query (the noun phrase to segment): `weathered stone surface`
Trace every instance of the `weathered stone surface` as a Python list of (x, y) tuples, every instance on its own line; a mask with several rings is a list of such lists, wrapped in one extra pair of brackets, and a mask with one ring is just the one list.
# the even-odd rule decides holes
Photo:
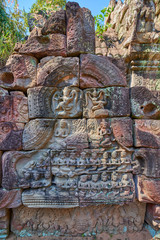
[(79, 87), (79, 58), (76, 57), (72, 58), (71, 57), (65, 58), (58, 56), (60, 57), (49, 57), (43, 58), (38, 66), (37, 80), (37, 84), (40, 86), (57, 87), (61, 87), (72, 86)]
[(93, 55), (91, 54), (83, 55), (83, 53), (80, 57), (80, 86), (83, 90), (83, 88), (98, 87), (120, 86), (125, 86), (127, 85), (125, 76), (122, 73), (107, 57)]
[(7, 238), (9, 234), (10, 222), (10, 211), (7, 209), (0, 209), (0, 238), (2, 239), (6, 239), (6, 236)]
[(15, 89), (26, 90), (27, 88), (36, 86), (37, 64), (38, 63), (37, 59), (31, 56), (15, 54), (9, 58), (5, 67), (0, 70), (0, 86), (5, 87), (3, 88)]
[(160, 178), (156, 179), (152, 178), (148, 178), (144, 176), (137, 176), (136, 184), (137, 192), (137, 197), (140, 202), (143, 202), (155, 204), (160, 204)]
[[(79, 240), (83, 238), (85, 239), (82, 235), (87, 237), (85, 240), (92, 239), (92, 233), (97, 234), (108, 232), (108, 233), (112, 234), (128, 232), (134, 232), (142, 230), (144, 220), (145, 212), (145, 204), (135, 202), (128, 205), (118, 206), (107, 206), (103, 205), (98, 207), (94, 206), (86, 208), (64, 209), (30, 209), (23, 206), (17, 209), (13, 209), (13, 213), (11, 223), (11, 229), (17, 236), (21, 236), (21, 232), (26, 238), (28, 233), (29, 235), (34, 236), (38, 235), (43, 237), (46, 235), (52, 234), (52, 239), (58, 235), (60, 240), (65, 233), (65, 239), (71, 239), (75, 238), (79, 236), (80, 238)], [(98, 238), (101, 239), (109, 239), (107, 238)]]
[(64, 34), (66, 34), (66, 12), (63, 10), (59, 10), (61, 11), (57, 11), (50, 16), (45, 23), (42, 29), (42, 34), (45, 35), (57, 33)]
[(80, 8), (79, 4), (75, 2), (68, 2), (66, 5), (67, 26), (67, 54), (70, 56), (77, 56), (82, 53), (93, 53), (94, 55), (95, 47), (95, 37), (94, 20), (93, 16), (91, 14), (90, 10), (86, 8)]
[(85, 206), (101, 204), (115, 204), (128, 202), (134, 200), (134, 185), (132, 176), (131, 161), (131, 153), (127, 152), (123, 149), (119, 149), (114, 151), (106, 151), (103, 149), (83, 149), (85, 150), (65, 151), (51, 151), (51, 166), (53, 178), (51, 187), (45, 189), (25, 190), (23, 193), (23, 204), (29, 207), (54, 208), (70, 208), (80, 206)]
[(115, 117), (119, 117), (130, 116), (130, 109), (129, 94), (129, 90), (128, 88), (116, 87), (110, 87), (108, 88), (101, 88), (95, 89), (97, 88), (92, 88), (84, 90), (84, 101), (83, 112), (83, 116), (87, 118), (96, 118)]
[(89, 139), (90, 147), (97, 148), (101, 147), (109, 149), (114, 147), (118, 147), (119, 145), (125, 148), (125, 147), (129, 147), (133, 146), (132, 127), (132, 120), (129, 118), (114, 118), (112, 119), (88, 119), (87, 122), (88, 135)]
[(43, 148), (47, 148), (55, 150), (74, 149), (78, 149), (88, 148), (88, 138), (86, 126), (86, 119), (67, 119), (55, 120), (38, 119), (34, 120), (31, 120), (25, 127), (23, 134), (23, 149), (28, 150), (38, 149)]
[(9, 190), (17, 188), (32, 188), (45, 187), (51, 185), (51, 176), (50, 163), (49, 150), (40, 150), (42, 151), (20, 152), (12, 152), (14, 151), (6, 152), (4, 153), (2, 159), (3, 176), (2, 181), (2, 185), (5, 189)]
[(18, 53), (31, 55), (37, 58), (42, 58), (48, 56), (66, 56), (66, 36), (62, 34), (50, 34), (52, 35), (42, 36), (35, 36), (28, 39), (22, 46), (19, 51), (20, 52)]
[(4, 151), (9, 150), (21, 150), (22, 148), (22, 135), (24, 127), (24, 124), (19, 123), (5, 122), (0, 122), (0, 150)]
[(135, 139), (134, 137), (135, 143), (135, 147), (141, 147), (156, 148), (160, 148), (160, 121), (156, 120), (135, 120), (135, 130), (134, 128), (135, 135)]
[(147, 204), (147, 206), (145, 220), (149, 225), (157, 231), (160, 229), (160, 205), (151, 204)]
[(140, 148), (135, 151), (133, 158), (133, 166), (134, 174), (142, 174), (148, 177), (160, 178), (160, 160), (159, 162), (160, 154), (160, 149), (141, 148)]
[(28, 12), (27, 17), (29, 28), (30, 33), (34, 28), (35, 27), (37, 27), (42, 28), (44, 25), (47, 19), (47, 14), (46, 16), (45, 12), (40, 10), (40, 11), (37, 12), (39, 13), (29, 13)]
[(146, 88), (144, 87), (132, 87), (131, 90), (131, 102), (132, 116), (135, 118), (146, 118), (159, 119), (160, 117), (160, 99), (157, 99), (153, 94), (153, 93)]
[(8, 191), (4, 189), (0, 188), (0, 209), (9, 208), (16, 208), (22, 205), (21, 198), (21, 190), (19, 190), (15, 189), (15, 190)]
[(10, 92), (10, 95), (0, 96), (0, 122), (4, 122), (2, 121), (9, 122), (13, 122), (26, 123), (28, 120), (28, 106), (27, 97), (21, 92)]
[(45, 118), (72, 118), (81, 117), (82, 113), (82, 104), (83, 92), (79, 88), (73, 87), (66, 87), (62, 89), (53, 88), (49, 87), (38, 87), (29, 89), (28, 90), (29, 114), (29, 118), (36, 118), (40, 117)]

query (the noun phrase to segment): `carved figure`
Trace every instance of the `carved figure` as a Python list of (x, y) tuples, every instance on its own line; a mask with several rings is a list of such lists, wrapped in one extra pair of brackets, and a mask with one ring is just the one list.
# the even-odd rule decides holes
[(56, 123), (55, 128), (55, 134), (54, 132), (55, 137), (59, 137), (64, 138), (68, 136), (70, 132), (70, 126), (68, 122), (66, 120), (62, 119), (62, 121), (61, 119), (59, 123), (60, 124)]

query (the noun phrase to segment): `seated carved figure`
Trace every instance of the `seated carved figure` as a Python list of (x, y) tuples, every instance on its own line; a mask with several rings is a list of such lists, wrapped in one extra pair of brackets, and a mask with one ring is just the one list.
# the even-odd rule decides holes
[(112, 134), (110, 127), (109, 129), (109, 124), (103, 119), (100, 124), (100, 125), (97, 130), (97, 135), (101, 136), (101, 139), (100, 146), (105, 147), (110, 147), (112, 145), (111, 136), (111, 132)]
[(59, 137), (64, 138), (68, 136), (70, 132), (70, 126), (68, 122), (66, 120), (62, 119), (58, 125), (58, 122), (55, 126), (55, 134), (54, 132), (55, 137)]

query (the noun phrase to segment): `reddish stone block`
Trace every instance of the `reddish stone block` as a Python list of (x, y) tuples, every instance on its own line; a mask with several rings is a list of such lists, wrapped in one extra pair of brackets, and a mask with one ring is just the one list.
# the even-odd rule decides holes
[(61, 11), (57, 11), (51, 15), (45, 23), (43, 27), (41, 32), (42, 32), (43, 35), (46, 35), (55, 33), (66, 34), (66, 12), (63, 10), (59, 10)]
[(94, 55), (95, 47), (95, 37), (94, 20), (93, 16), (92, 16), (90, 11), (86, 8), (80, 8), (79, 4), (75, 2), (68, 2), (66, 5), (67, 26), (67, 52), (68, 56), (77, 56), (82, 53), (93, 53)]
[(17, 189), (9, 191), (8, 191), (4, 189), (0, 189), (0, 209), (5, 208), (16, 208), (22, 205), (21, 198), (21, 192), (22, 194), (21, 190), (17, 190)]
[(57, 87), (74, 86), (79, 87), (79, 58), (76, 57), (72, 58), (71, 57), (65, 58), (58, 56), (60, 57), (48, 57), (41, 59), (40, 63), (38, 66), (37, 80), (37, 84), (40, 86)]
[(156, 98), (152, 92), (145, 87), (132, 87), (131, 90), (131, 102), (132, 116), (135, 118), (146, 118), (159, 119), (160, 117), (160, 101)]
[(141, 147), (156, 148), (160, 148), (160, 121), (156, 120), (135, 120), (134, 132), (135, 136), (135, 147)]
[(11, 92), (10, 95), (2, 96), (0, 96), (0, 122), (15, 122), (24, 123), (28, 122), (28, 104), (27, 97), (21, 92)]
[(84, 55), (82, 54), (80, 57), (80, 86), (83, 90), (83, 88), (98, 87), (119, 86), (125, 86), (127, 85), (126, 78), (116, 65), (111, 62), (108, 57), (94, 55), (90, 54)]
[(160, 178), (160, 160), (159, 162), (160, 154), (160, 149), (142, 148), (138, 149), (136, 149), (133, 156), (133, 168), (134, 174), (142, 174), (148, 177)]
[(25, 90), (29, 87), (33, 87), (36, 86), (37, 65), (38, 62), (37, 59), (31, 56), (14, 54), (8, 59), (7, 64), (4, 68), (1, 69), (0, 74), (0, 86), (11, 89), (18, 89)]
[(22, 148), (22, 135), (24, 126), (25, 125), (16, 123), (8, 122), (0, 122), (0, 150), (4, 151), (9, 150), (21, 150)]
[(155, 204), (160, 204), (160, 179), (158, 179), (148, 178), (144, 176), (137, 176), (136, 184), (137, 190), (137, 197), (140, 202), (143, 202)]
[(160, 205), (151, 204), (147, 204), (147, 205), (145, 220), (149, 225), (151, 225), (157, 232), (160, 228)]
[(20, 52), (18, 53), (31, 55), (37, 58), (42, 58), (48, 56), (66, 56), (66, 36), (62, 34), (50, 34), (52, 35), (42, 36), (35, 36), (31, 37), (27, 40), (25, 44), (23, 44), (19, 51)]

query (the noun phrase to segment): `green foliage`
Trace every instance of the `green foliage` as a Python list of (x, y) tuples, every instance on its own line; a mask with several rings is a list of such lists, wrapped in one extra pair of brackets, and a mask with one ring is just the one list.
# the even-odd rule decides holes
[(0, 61), (1, 63), (6, 61), (9, 56), (12, 52), (16, 42), (21, 41), (23, 41), (26, 35), (26, 25), (24, 24), (23, 17), (23, 13), (18, 7), (18, 0), (15, 0), (14, 3), (9, 5), (10, 1), (7, 2), (4, 0), (0, 3)]
[(33, 13), (37, 13), (41, 10), (48, 14), (48, 13), (52, 11), (52, 12), (57, 10), (61, 8), (63, 8), (64, 9), (66, 4), (66, 0), (44, 0), (46, 1), (42, 0), (36, 0), (36, 2), (32, 5), (31, 10), (30, 12)]
[(96, 34), (99, 38), (103, 39), (103, 33), (110, 27), (112, 26), (108, 23), (104, 24), (105, 17), (108, 17), (109, 15), (113, 10), (112, 8), (111, 10), (111, 7), (106, 8), (106, 7), (103, 9), (102, 9), (100, 14), (94, 17), (95, 20)]

